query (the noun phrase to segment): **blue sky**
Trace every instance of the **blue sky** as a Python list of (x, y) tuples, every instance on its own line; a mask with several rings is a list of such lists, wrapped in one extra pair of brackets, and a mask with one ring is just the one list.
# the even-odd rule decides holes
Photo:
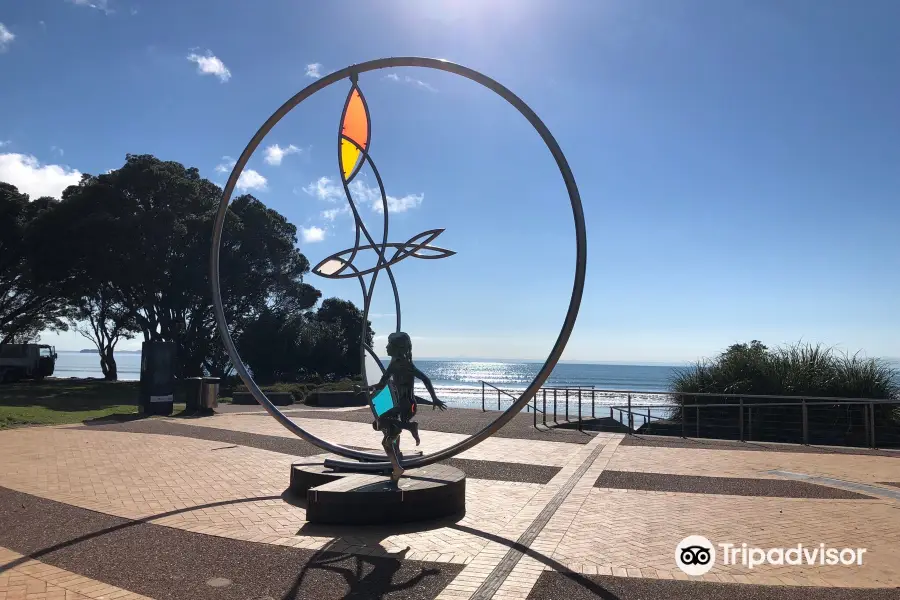
[[(444, 58), (481, 70), (517, 92), (545, 120), (569, 159), (583, 198), (588, 230), (588, 281), (576, 329), (564, 359), (669, 363), (712, 355), (733, 341), (758, 338), (772, 345), (805, 339), (875, 356), (900, 356), (900, 234), (900, 36), (900, 4), (889, 0), (619, 1), (377, 2), (53, 0), (1, 1), (0, 34), (0, 177), (33, 194), (56, 194), (80, 172), (97, 173), (121, 166), (126, 153), (150, 153), (194, 167), (221, 184), (228, 176), (216, 169), (238, 155), (268, 114), (320, 74), (376, 57), (410, 54)], [(459, 253), (439, 261), (406, 260), (395, 267), (405, 322), (419, 356), (537, 358), (546, 355), (562, 321), (573, 276), (573, 223), (564, 187), (548, 152), (524, 119), (485, 89), (444, 73), (406, 69), (369, 73), (359, 80), (372, 112), (372, 153), (396, 210), (391, 216), (392, 241), (403, 241), (427, 228), (446, 227), (436, 243)], [(336, 132), (347, 85), (337, 84), (308, 100), (275, 128), (251, 160), (243, 184), (302, 229), (300, 245), (312, 263), (352, 245), (351, 221), (321, 178), (337, 183)], [(372, 306), (375, 331), (387, 334), (394, 310), (387, 287), (380, 287)], [(323, 291), (359, 302), (359, 288), (352, 282), (308, 278)], [(42, 338), (67, 350), (90, 345), (72, 333)], [(362, 215), (375, 230), (381, 216), (366, 205)]]

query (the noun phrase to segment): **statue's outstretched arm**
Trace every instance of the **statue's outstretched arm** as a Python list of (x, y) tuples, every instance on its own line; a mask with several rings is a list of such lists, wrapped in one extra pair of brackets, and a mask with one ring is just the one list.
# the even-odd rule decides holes
[(413, 365), (413, 370), (416, 377), (423, 382), (433, 401), (426, 403), (444, 410), (446, 409), (446, 404), (437, 397), (430, 379), (423, 372)]

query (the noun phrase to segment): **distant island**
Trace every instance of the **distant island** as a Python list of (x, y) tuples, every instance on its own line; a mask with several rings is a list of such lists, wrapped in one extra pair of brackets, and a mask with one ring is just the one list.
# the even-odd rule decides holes
[[(115, 352), (118, 354), (141, 354), (142, 350), (116, 350)], [(96, 354), (99, 353), (97, 349), (83, 349), (77, 352), (81, 353)]]

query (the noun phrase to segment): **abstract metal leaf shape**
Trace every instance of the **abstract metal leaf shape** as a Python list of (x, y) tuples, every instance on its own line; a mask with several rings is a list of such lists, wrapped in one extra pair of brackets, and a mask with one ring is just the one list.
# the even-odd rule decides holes
[[(366, 245), (340, 251), (324, 259), (313, 268), (312, 272), (320, 276), (331, 279), (343, 279), (357, 277), (378, 271), (391, 266), (411, 256), (416, 258), (429, 259), (437, 259), (452, 256), (456, 252), (442, 248), (427, 245), (441, 234), (444, 229), (434, 229), (418, 234), (404, 243), (389, 243), (382, 245)], [(374, 251), (378, 253), (385, 253), (389, 249), (394, 249), (395, 253), (390, 259), (367, 269), (359, 270), (349, 261), (352, 257), (358, 256), (364, 251)], [(349, 266), (350, 270), (346, 271)]]

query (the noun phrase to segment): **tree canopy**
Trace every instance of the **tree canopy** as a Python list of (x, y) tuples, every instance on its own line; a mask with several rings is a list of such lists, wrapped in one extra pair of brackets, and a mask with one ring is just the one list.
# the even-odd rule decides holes
[[(46, 199), (31, 203), (11, 185), (0, 183), (0, 214), (3, 225), (0, 267), (0, 336), (32, 337), (44, 328), (72, 326), (94, 343), (100, 353), (101, 367), (106, 378), (116, 378), (114, 347), (119, 340), (137, 336), (146, 341), (168, 341), (177, 343), (178, 376), (225, 375), (231, 370), (215, 325), (209, 275), (209, 259), (213, 221), (223, 190), (200, 176), (198, 170), (148, 155), (128, 155), (123, 167), (98, 176), (85, 175), (79, 184), (65, 189), (60, 200)], [(220, 255), (220, 279), (223, 303), (232, 336), (240, 344), (264, 343), (259, 332), (267, 331), (296, 336), (290, 343), (303, 345), (303, 351), (290, 353), (292, 365), (272, 365), (273, 372), (330, 374), (359, 372), (358, 346), (362, 328), (362, 313), (350, 302), (330, 298), (315, 312), (321, 293), (303, 280), (310, 268), (309, 260), (296, 248), (297, 228), (250, 194), (234, 198), (227, 212)], [(310, 341), (322, 349), (334, 347), (321, 356), (305, 346)], [(276, 355), (271, 346), (265, 354)]]

